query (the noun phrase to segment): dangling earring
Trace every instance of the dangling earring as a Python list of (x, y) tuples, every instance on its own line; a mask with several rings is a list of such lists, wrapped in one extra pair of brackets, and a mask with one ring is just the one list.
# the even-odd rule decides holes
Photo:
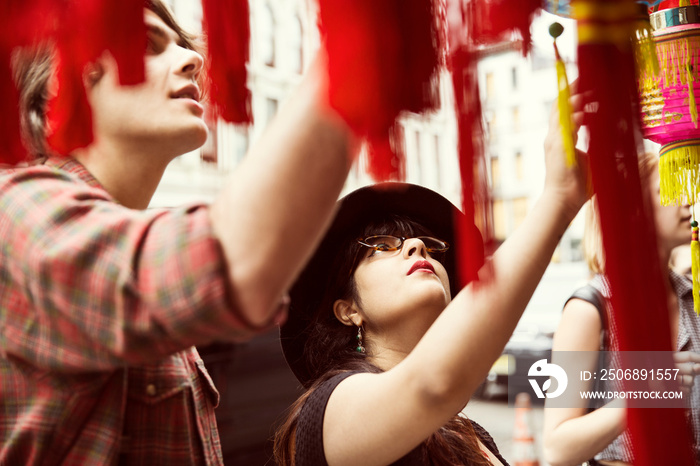
[(355, 350), (360, 353), (365, 353), (365, 349), (363, 345), (362, 327), (358, 326), (358, 332), (356, 336), (357, 342), (357, 346)]

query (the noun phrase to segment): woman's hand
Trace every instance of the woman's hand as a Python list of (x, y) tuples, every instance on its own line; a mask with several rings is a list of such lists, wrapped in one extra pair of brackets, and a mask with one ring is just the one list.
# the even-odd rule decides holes
[[(572, 167), (567, 165), (564, 141), (560, 122), (558, 105), (555, 100), (550, 114), (549, 129), (545, 141), (545, 163), (546, 167), (545, 186), (545, 193), (549, 193), (562, 203), (565, 212), (572, 220), (589, 196), (587, 192), (587, 181), (588, 163), (586, 154), (577, 149), (576, 153), (577, 165)], [(573, 94), (570, 99), (571, 108), (573, 109), (572, 120), (574, 145), (576, 144), (578, 132), (584, 120), (584, 113), (583, 109), (584, 99), (583, 95), (575, 93), (575, 82), (571, 86)]]

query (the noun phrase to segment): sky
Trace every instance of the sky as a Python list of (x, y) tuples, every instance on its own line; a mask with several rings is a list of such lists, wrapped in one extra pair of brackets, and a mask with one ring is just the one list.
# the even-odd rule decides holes
[(549, 34), (549, 26), (554, 22), (559, 22), (564, 28), (564, 32), (557, 40), (559, 51), (563, 58), (567, 61), (575, 61), (576, 55), (576, 29), (574, 20), (554, 15), (543, 10), (533, 21), (531, 27), (531, 32), (534, 45), (546, 54), (554, 54), (552, 43), (553, 39)]

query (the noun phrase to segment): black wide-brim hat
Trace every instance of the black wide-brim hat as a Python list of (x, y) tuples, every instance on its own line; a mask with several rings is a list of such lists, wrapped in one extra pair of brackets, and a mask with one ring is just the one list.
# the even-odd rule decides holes
[[(298, 380), (307, 387), (313, 383), (311, 370), (307, 366), (304, 356), (304, 350), (312, 325), (322, 312), (320, 308), (324, 293), (333, 278), (333, 264), (348, 234), (372, 221), (382, 219), (392, 214), (407, 217), (426, 227), (436, 236), (450, 244), (443, 262), (450, 280), (451, 296), (455, 296), (460, 289), (457, 277), (454, 228), (457, 217), (465, 215), (446, 198), (436, 192), (421, 186), (405, 183), (387, 182), (360, 188), (350, 193), (339, 201), (334, 220), (318, 248), (290, 291), (291, 303), (287, 322), (281, 327), (280, 338), (285, 358)], [(479, 268), (484, 262), (483, 245), (472, 246), (473, 253), (468, 259)], [(475, 226), (471, 226), (477, 231), (475, 237), (482, 239)], [(471, 221), (464, 224), (474, 225)]]

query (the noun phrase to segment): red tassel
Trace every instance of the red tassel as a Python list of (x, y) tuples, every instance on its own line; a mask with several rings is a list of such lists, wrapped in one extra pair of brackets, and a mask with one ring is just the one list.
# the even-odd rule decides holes
[[(616, 22), (600, 23), (595, 20), (597, 10), (604, 7), (608, 14), (615, 7), (635, 11), (629, 5), (633, 0), (606, 1), (602, 0), (588, 0), (586, 11), (591, 13), (590, 17), (578, 18), (579, 32), (585, 30), (587, 35), (579, 35), (579, 90), (598, 103), (598, 109), (589, 121), (590, 137), (589, 158), (594, 189), (597, 195), (606, 261), (606, 273), (610, 283), (623, 367), (632, 351), (669, 351), (664, 363), (674, 368), (670, 353), (673, 349), (670, 337), (670, 326), (664, 287), (664, 274), (658, 257), (652, 217), (639, 174), (636, 149), (639, 143), (637, 89), (631, 40), (627, 39), (613, 42), (621, 30), (634, 31), (634, 18), (619, 17)], [(694, 464), (690, 437), (682, 410), (628, 408), (628, 426), (632, 439), (635, 464), (642, 465), (675, 464)], [(632, 381), (625, 381), (625, 388), (631, 388)], [(671, 390), (678, 387), (662, 387)]]
[(10, 61), (10, 53), (3, 49), (0, 43), (0, 94), (2, 97), (3, 104), (0, 110), (0, 128), (2, 128), (0, 135), (0, 165), (7, 164), (15, 164), (23, 161), (26, 157), (26, 151), (21, 142), (18, 109), (19, 102), (17, 90), (13, 81), (9, 65)]
[(144, 14), (144, 0), (103, 0), (101, 11), (102, 18), (95, 29), (95, 33), (101, 32), (101, 48), (109, 51), (118, 63), (120, 84), (125, 85), (133, 85), (143, 82), (145, 78), (144, 53), (147, 43), (146, 27), (143, 20)]
[(474, 11), (471, 17), (470, 28), (472, 32), (472, 36), (476, 41), (489, 43), (505, 41), (511, 39), (508, 35), (515, 30), (519, 31), (524, 43), (523, 53), (527, 54), (531, 47), (530, 25), (536, 11), (542, 7), (542, 0), (473, 0)]
[(62, 27), (57, 36), (58, 61), (57, 80), (57, 95), (49, 102), (48, 117), (50, 132), (47, 142), (56, 153), (66, 155), (76, 149), (89, 145), (93, 140), (91, 112), (83, 82), (83, 72), (86, 65), (95, 62), (106, 50), (112, 54), (118, 64), (120, 83), (125, 84), (136, 84), (144, 80), (144, 53), (146, 42), (146, 30), (143, 19), (144, 9), (142, 0), (82, 0), (71, 4), (64, 11), (60, 22)]
[(47, 118), (49, 128), (47, 142), (54, 152), (60, 155), (67, 155), (75, 149), (85, 147), (93, 141), (91, 112), (83, 82), (83, 73), (85, 64), (96, 61), (103, 49), (101, 37), (94, 34), (102, 24), (101, 0), (87, 0), (80, 4), (72, 3), (62, 13), (60, 20), (62, 26), (56, 37), (57, 58), (56, 63), (56, 95), (48, 101)]
[(92, 115), (83, 83), (83, 62), (71, 58), (69, 46), (62, 44), (59, 48), (57, 64), (57, 96), (48, 102), (47, 117), (49, 128), (47, 143), (57, 154), (67, 155), (76, 149), (88, 146), (93, 141), (92, 122)]
[(367, 147), (368, 172), (375, 180), (405, 179), (405, 159), (404, 134), (403, 127), (396, 121), (389, 130), (388, 137), (381, 139), (374, 139), (370, 141)]
[(208, 72), (211, 100), (219, 115), (227, 121), (235, 123), (252, 123), (251, 94), (247, 86), (247, 75), (246, 64), (249, 58), (249, 49), (250, 33), (248, 0), (203, 0), (203, 25), (208, 39)]
[(12, 52), (16, 47), (25, 46), (48, 37), (53, 33), (55, 25), (54, 21), (57, 9), (56, 3), (49, 0), (28, 0), (21, 2), (12, 2), (8, 1), (0, 3), (0, 82), (0, 132), (0, 164), (15, 164), (26, 159), (26, 150), (21, 141), (18, 109), (19, 103), (17, 90), (12, 78), (10, 63)]
[[(456, 230), (460, 285), (464, 286), (469, 282), (478, 278), (478, 272), (483, 262), (482, 239), (474, 227), (476, 212), (485, 212), (484, 206), (479, 204), (488, 199), (485, 184), (477, 185), (474, 168), (483, 157), (483, 129), (481, 123), (481, 109), (476, 72), (476, 61), (473, 53), (467, 49), (468, 45), (462, 45), (451, 54), (449, 64), (455, 98), (455, 106), (458, 128), (458, 149), (462, 191), (462, 210), (466, 215), (457, 221)], [(484, 222), (481, 226), (488, 242), (491, 235)]]
[(402, 162), (396, 163), (403, 155), (393, 147), (393, 153), (387, 141), (387, 133), (402, 110), (418, 112), (437, 107), (438, 101), (435, 83), (439, 59), (439, 49), (442, 37), (437, 26), (438, 15), (435, 0), (416, 0), (409, 2), (402, 0), (319, 0), (321, 29), (328, 55), (329, 87), (329, 101), (355, 132), (369, 140), (370, 145), (381, 146), (382, 150), (374, 152), (370, 162), (370, 172), (381, 179), (403, 179)]

